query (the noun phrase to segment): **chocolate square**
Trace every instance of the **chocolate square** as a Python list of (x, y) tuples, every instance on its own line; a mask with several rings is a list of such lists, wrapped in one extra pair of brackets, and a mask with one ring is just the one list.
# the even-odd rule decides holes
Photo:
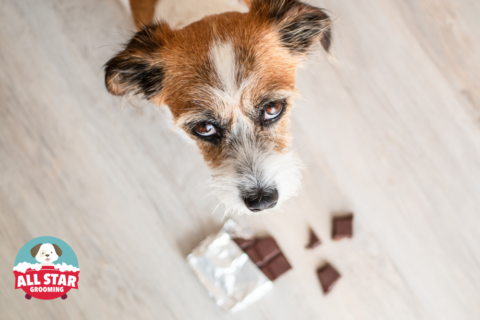
[(341, 276), (337, 271), (337, 270), (327, 263), (327, 264), (318, 270), (317, 273), (319, 279), (324, 293), (326, 294), (330, 292), (333, 288), (336, 283)]
[(332, 237), (335, 240), (339, 240), (343, 238), (351, 238), (353, 235), (353, 215), (348, 216), (333, 218)]
[(271, 237), (266, 237), (268, 238), (262, 238), (257, 240), (254, 247), (255, 247), (262, 260), (265, 262), (271, 259), (280, 253), (280, 249), (277, 244), (275, 240)]
[(283, 254), (279, 254), (279, 255), (272, 259), (267, 265), (274, 278), (274, 280), (276, 279), (286, 272), (291, 269), (291, 266)]
[(249, 240), (238, 238), (233, 239), (249, 257), (271, 281), (276, 279), (291, 268), (291, 266), (281, 251), (276, 242), (272, 237), (266, 237), (264, 238), (260, 238)]
[(306, 248), (311, 249), (312, 249), (320, 245), (321, 243), (321, 242), (316, 235), (312, 229), (310, 229), (310, 233), (309, 242)]

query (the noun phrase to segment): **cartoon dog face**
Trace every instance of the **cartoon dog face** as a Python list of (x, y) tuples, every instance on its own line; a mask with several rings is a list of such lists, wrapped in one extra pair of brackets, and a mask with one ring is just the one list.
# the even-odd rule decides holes
[(36, 260), (42, 264), (50, 264), (57, 260), (62, 255), (62, 251), (58, 245), (54, 244), (44, 243), (46, 244), (39, 244), (35, 246), (31, 249), (31, 254), (33, 258), (34, 256)]

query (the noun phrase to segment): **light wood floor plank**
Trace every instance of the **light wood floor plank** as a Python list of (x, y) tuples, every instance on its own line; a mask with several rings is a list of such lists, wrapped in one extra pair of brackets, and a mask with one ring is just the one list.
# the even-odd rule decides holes
[[(0, 2), (0, 169), (0, 319), (29, 319), (37, 317), (56, 319), (276, 319), (478, 319), (480, 315), (480, 168), (480, 132), (479, 127), (480, 93), (480, 45), (479, 4), (473, 0), (384, 1), (376, 0), (336, 1), (311, 1), (338, 16), (335, 25), (335, 47), (338, 64), (330, 64), (319, 49), (298, 73), (298, 88), (304, 99), (298, 101), (292, 120), (294, 146), (306, 165), (300, 196), (287, 203), (281, 214), (236, 218), (240, 223), (251, 225), (259, 234), (273, 234), (295, 268), (275, 283), (275, 290), (253, 306), (235, 315), (225, 314), (215, 306), (185, 264), (185, 257), (201, 240), (221, 227), (223, 214), (204, 187), (210, 175), (197, 151), (170, 131), (167, 112), (144, 103), (142, 108), (123, 106), (121, 99), (111, 97), (104, 88), (102, 65), (132, 33), (133, 25), (121, 1), (11, 0)], [(18, 249), (30, 239), (44, 235), (59, 237), (72, 245), (80, 262), (80, 288), (64, 301), (27, 301), (22, 293), (13, 289), (12, 265)], [(333, 242), (329, 240), (331, 215), (352, 210), (355, 214), (355, 237), (350, 241)], [(314, 270), (328, 260), (343, 274), (340, 283), (329, 296), (322, 295)], [(310, 225), (324, 242), (312, 252), (304, 249)]]

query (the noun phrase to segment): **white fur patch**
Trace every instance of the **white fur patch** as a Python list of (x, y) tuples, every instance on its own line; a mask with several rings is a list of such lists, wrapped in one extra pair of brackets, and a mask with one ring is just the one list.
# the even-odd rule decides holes
[(230, 96), (235, 96), (238, 89), (235, 78), (236, 68), (236, 63), (235, 54), (233, 46), (230, 42), (224, 42), (214, 41), (210, 47), (209, 57), (214, 67), (215, 71), (219, 78), (221, 82), (223, 90)]

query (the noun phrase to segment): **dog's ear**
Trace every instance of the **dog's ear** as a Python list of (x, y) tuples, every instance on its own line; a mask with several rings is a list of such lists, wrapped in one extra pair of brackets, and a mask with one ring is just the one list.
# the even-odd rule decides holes
[(57, 255), (60, 256), (62, 255), (62, 251), (58, 245), (54, 244), (52, 244), (54, 248)]
[(163, 88), (163, 82), (165, 75), (165, 71), (162, 59), (162, 50), (164, 49), (165, 39), (171, 35), (172, 31), (166, 23), (161, 23), (149, 26), (145, 26), (141, 31), (137, 32), (131, 40), (127, 44), (123, 50), (105, 64), (105, 83), (109, 92), (114, 95), (124, 95), (128, 93), (143, 95), (147, 100), (159, 94)]
[(310, 47), (319, 41), (324, 49), (329, 52), (332, 41), (332, 22), (327, 14), (321, 9), (296, 0), (253, 0), (250, 12), (260, 19), (265, 19), (277, 27), (283, 45), (295, 54), (305, 54), (310, 48)]
[(35, 257), (37, 254), (42, 244), (40, 243), (38, 244), (31, 249), (31, 253), (32, 257)]

